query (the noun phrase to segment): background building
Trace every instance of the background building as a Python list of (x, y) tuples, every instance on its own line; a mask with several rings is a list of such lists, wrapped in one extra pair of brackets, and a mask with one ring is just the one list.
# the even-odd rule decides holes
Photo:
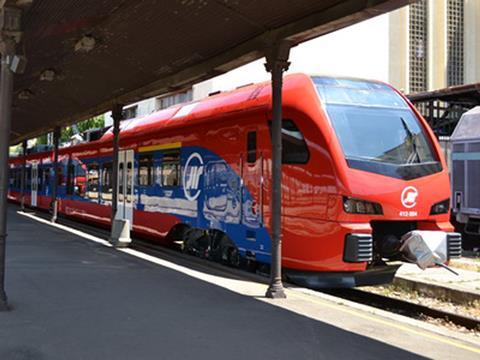
[(389, 14), (389, 51), (390, 57), (389, 70), (389, 82), (406, 93), (414, 93), (444, 88), (450, 86), (476, 82), (480, 82), (480, 0), (420, 0), (410, 5)]

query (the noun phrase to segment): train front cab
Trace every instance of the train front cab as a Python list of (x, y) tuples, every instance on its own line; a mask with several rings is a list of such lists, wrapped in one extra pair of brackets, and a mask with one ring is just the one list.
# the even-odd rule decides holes
[(310, 184), (314, 187), (312, 203), (317, 207), (316, 220), (285, 218), (284, 252), (287, 275), (293, 281), (311, 287), (348, 287), (390, 282), (402, 261), (410, 261), (401, 247), (406, 235), (416, 230), (424, 231), (426, 237), (436, 237), (444, 243), (439, 247), (448, 259), (460, 256), (461, 241), (449, 221), (449, 181), (447, 168), (438, 144), (431, 130), (411, 104), (395, 90), (386, 84), (361, 80), (324, 77), (312, 77), (320, 101), (317, 112), (310, 109), (304, 110), (317, 125), (317, 132), (306, 131), (314, 172), (322, 175)]

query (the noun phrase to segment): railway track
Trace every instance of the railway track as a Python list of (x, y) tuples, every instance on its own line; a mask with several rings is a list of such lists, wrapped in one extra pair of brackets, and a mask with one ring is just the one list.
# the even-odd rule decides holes
[[(442, 310), (429, 308), (429, 307), (411, 302), (369, 292), (358, 289), (328, 289), (326, 290), (318, 290), (319, 292), (354, 302), (417, 319), (424, 319), (424, 316), (449, 322), (467, 329), (480, 331), (480, 321), (475, 318), (457, 314)], [(267, 274), (261, 274), (248, 272), (244, 270), (233, 268), (217, 263), (182, 253), (177, 250), (160, 246), (140, 239), (134, 238), (130, 247), (133, 249), (177, 263), (184, 266), (189, 267), (193, 265), (198, 269), (205, 272), (213, 272), (217, 274), (243, 280), (247, 279), (258, 282), (268, 283)], [(104, 239), (108, 239), (109, 234), (108, 230), (92, 226), (88, 224), (77, 222), (67, 218), (62, 217), (58, 219), (58, 223), (83, 231), (87, 233)], [(49, 214), (36, 212), (36, 215), (43, 218), (48, 218)]]
[(369, 292), (358, 289), (336, 289), (332, 290), (323, 290), (322, 292), (337, 297), (392, 312), (418, 319), (422, 319), (426, 317), (443, 320), (468, 329), (480, 331), (480, 321), (475, 318), (437, 309), (435, 309), (408, 301)]

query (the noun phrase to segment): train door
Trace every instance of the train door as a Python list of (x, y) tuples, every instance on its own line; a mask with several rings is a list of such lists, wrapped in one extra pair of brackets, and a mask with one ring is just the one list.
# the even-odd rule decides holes
[[(257, 129), (251, 129), (247, 131), (246, 138), (246, 152), (244, 156), (242, 156), (242, 175), (243, 183), (242, 206), (242, 223), (251, 228), (257, 228), (261, 226), (263, 214), (263, 161), (261, 152), (258, 151), (257, 140)], [(255, 241), (255, 235), (251, 235), (247, 234), (247, 239)]]
[(134, 150), (124, 150), (119, 152), (118, 184), (118, 197), (117, 210), (115, 218), (129, 220), (131, 229), (133, 225), (134, 190)]
[(38, 163), (34, 162), (31, 167), (31, 205), (32, 207), (36, 207), (37, 205), (38, 191)]

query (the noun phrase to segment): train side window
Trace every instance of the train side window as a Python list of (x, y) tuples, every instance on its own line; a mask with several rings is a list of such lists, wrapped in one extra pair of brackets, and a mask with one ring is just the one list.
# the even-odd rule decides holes
[(44, 191), (43, 174), (44, 170), (43, 167), (39, 166), (37, 172), (38, 170), (38, 180), (37, 178), (38, 183), (37, 188), (38, 192), (42, 192)]
[(24, 187), (26, 184), (25, 185), (26, 173), (26, 168), (22, 171), (21, 167), (20, 169), (18, 169), (17, 177), (18, 185), (19, 190), (22, 186), (22, 180), (24, 183)]
[(42, 179), (44, 190), (47, 191), (50, 186), (50, 175), (51, 167), (45, 167), (43, 170), (43, 181)]
[(252, 131), (247, 133), (247, 162), (250, 163), (255, 163), (257, 159), (257, 133), (256, 131)]
[(67, 175), (66, 190), (66, 194), (69, 195), (73, 195), (74, 193), (75, 170), (75, 165), (72, 164), (71, 161), (68, 163), (67, 170)]
[(162, 162), (160, 171), (161, 175), (161, 185), (166, 187), (171, 186), (179, 186), (180, 182), (180, 150), (173, 151), (168, 151), (163, 154)]
[(88, 198), (93, 199), (98, 199), (99, 175), (99, 168), (97, 164), (91, 164), (87, 165), (87, 191), (86, 193)]
[(9, 186), (10, 188), (14, 188), (15, 187), (16, 171), (14, 168), (10, 168), (9, 171)]
[(154, 163), (153, 154), (141, 154), (139, 158), (138, 176), (138, 180), (139, 186), (151, 186), (155, 183), (154, 176)]
[[(288, 119), (282, 119), (282, 164), (305, 164), (308, 162), (310, 155), (305, 139), (302, 133), (297, 126), (292, 120)], [(270, 133), (271, 136), (271, 121), (269, 121)]]
[(17, 188), (16, 187), (17, 174), (16, 176), (17, 170), (15, 168), (11, 168), (13, 169), (10, 169), (11, 179), (11, 185), (9, 185), (13, 188)]
[(74, 195), (82, 197), (85, 197), (86, 185), (86, 173), (84, 169), (81, 164), (77, 164), (75, 170)]
[(17, 170), (17, 188), (20, 189), (22, 185), (22, 175), (23, 177), (23, 182), (25, 179), (26, 174), (25, 173), (21, 168)]
[(59, 187), (63, 185), (64, 181), (63, 170), (63, 166), (58, 166), (57, 169), (57, 186)]
[(31, 191), (32, 180), (31, 173), (31, 167), (27, 167), (26, 170), (26, 187), (27, 191)]
[(102, 191), (101, 196), (103, 200), (112, 200), (112, 194), (113, 184), (112, 180), (113, 172), (113, 166), (112, 162), (107, 162), (103, 164), (102, 169)]
[(119, 192), (118, 199), (121, 202), (125, 201), (124, 200), (123, 196), (124, 194), (124, 162), (120, 162), (119, 164), (118, 177), (118, 194)]

